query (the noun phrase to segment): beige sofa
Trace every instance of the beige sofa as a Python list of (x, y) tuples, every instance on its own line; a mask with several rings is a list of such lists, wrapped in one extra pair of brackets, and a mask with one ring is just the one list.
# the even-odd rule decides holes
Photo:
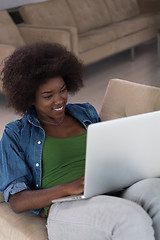
[[(33, 4), (21, 7), (19, 11), (25, 23), (33, 26), (43, 26), (55, 30), (55, 36), (60, 33), (58, 32), (63, 30), (63, 34), (59, 37), (58, 41), (63, 38), (65, 33), (70, 35), (66, 40), (65, 45), (70, 47), (71, 50), (86, 64), (90, 64), (124, 50), (135, 47), (137, 45), (156, 37), (158, 28), (160, 28), (160, 7), (159, 0), (84, 0), (51, 0), (41, 3)], [(50, 41), (49, 37), (47, 41)], [(25, 34), (27, 34), (26, 30)]]
[[(129, 116), (152, 111), (160, 110), (160, 88), (152, 87), (134, 83), (118, 79), (112, 79), (109, 83), (107, 89), (102, 106), (100, 113), (100, 116), (103, 121), (108, 120)], [(16, 214), (11, 210), (9, 205), (3, 201), (3, 196), (4, 195), (0, 194), (0, 240), (47, 240), (46, 221), (46, 217), (37, 216), (28, 212), (20, 214)]]

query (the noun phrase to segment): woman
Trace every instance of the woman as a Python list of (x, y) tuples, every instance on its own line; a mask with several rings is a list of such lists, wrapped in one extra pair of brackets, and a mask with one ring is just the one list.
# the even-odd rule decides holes
[(91, 240), (110, 239), (131, 240), (135, 239), (148, 240), (154, 239), (154, 232), (151, 218), (138, 204), (121, 198), (109, 196), (99, 196), (86, 200), (75, 201), (52, 204), (52, 200), (57, 198), (75, 194), (82, 194), (84, 187), (84, 176), (86, 133), (88, 125), (101, 121), (94, 107), (89, 104), (67, 104), (67, 93), (76, 93), (83, 85), (82, 80), (83, 66), (81, 62), (61, 45), (42, 42), (22, 47), (16, 50), (6, 62), (3, 71), (3, 86), (10, 105), (19, 113), (23, 115), (21, 119), (7, 124), (2, 138), (0, 144), (0, 170), (1, 174), (0, 183), (0, 191), (4, 192), (5, 201), (10, 203), (12, 210), (18, 213), (30, 210), (37, 214), (44, 208), (48, 217), (47, 223), (47, 227), (49, 239), (59, 240), (63, 239), (70, 240), (86, 239)]

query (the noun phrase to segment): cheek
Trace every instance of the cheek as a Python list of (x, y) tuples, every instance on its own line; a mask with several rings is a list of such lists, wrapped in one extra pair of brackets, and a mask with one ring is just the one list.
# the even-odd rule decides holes
[(45, 101), (42, 99), (40, 99), (36, 101), (35, 106), (37, 109), (43, 109), (43, 110), (49, 106), (50, 105), (49, 101)]

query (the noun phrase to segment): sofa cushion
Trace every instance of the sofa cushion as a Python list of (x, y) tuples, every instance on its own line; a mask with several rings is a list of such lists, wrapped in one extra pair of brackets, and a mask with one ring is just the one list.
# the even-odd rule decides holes
[(111, 23), (111, 19), (110, 14), (103, 0), (95, 0), (97, 1), (89, 0), (76, 0), (78, 1), (72, 0), (68, 0), (68, 3), (70, 7), (78, 28), (78, 32), (81, 33), (91, 30), (101, 27), (102, 27)]
[(160, 17), (160, 15), (158, 19), (158, 14), (144, 14), (144, 15), (133, 18), (127, 20), (121, 21), (118, 23), (113, 24), (110, 26), (105, 27), (98, 29), (86, 32), (87, 33), (80, 34), (79, 39), (79, 52), (82, 53), (100, 46), (104, 44), (108, 43), (114, 40), (117, 40), (117, 38), (121, 38), (138, 32), (154, 26), (157, 21), (157, 27), (160, 23), (159, 21)]
[(155, 24), (157, 21), (157, 28), (158, 26), (158, 20), (156, 19), (156, 15), (152, 14), (146, 14), (148, 15), (139, 16), (135, 18), (130, 19), (125, 21), (114, 24), (114, 28), (118, 38), (123, 37), (130, 34), (147, 29), (151, 27), (154, 27), (155, 29)]
[(118, 22), (123, 20), (128, 19), (137, 15), (140, 13), (139, 7), (137, 1), (138, 0), (104, 0), (106, 5), (108, 8), (111, 15), (112, 21), (113, 22)]
[(46, 219), (36, 215), (29, 212), (21, 213), (22, 214), (17, 214), (12, 211), (10, 207), (7, 203), (1, 203), (0, 206), (0, 239), (3, 240), (9, 239), (22, 240), (46, 240), (48, 239), (46, 227)]
[(7, 12), (8, 11), (0, 11), (0, 43), (5, 44), (11, 45), (15, 46), (15, 47), (24, 45), (25, 43), (21, 35), (18, 30), (17, 26), (16, 25), (11, 18)]
[(107, 43), (108, 42), (110, 42), (116, 39), (116, 35), (114, 30), (112, 26), (108, 26), (99, 29), (90, 31), (82, 34), (80, 34), (79, 39), (79, 52), (82, 53), (86, 51), (90, 50)]
[(53, 0), (55, 1), (50, 1), (39, 3), (27, 5), (20, 8), (19, 11), (25, 23), (38, 25), (47, 26), (75, 26), (75, 22), (73, 18), (72, 13), (69, 8), (66, 2), (66, 0)]

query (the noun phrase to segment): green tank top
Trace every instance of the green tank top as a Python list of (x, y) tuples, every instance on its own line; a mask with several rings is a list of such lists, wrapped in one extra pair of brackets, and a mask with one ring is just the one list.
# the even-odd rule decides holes
[[(61, 184), (74, 181), (82, 176), (84, 176), (85, 162), (86, 144), (86, 131), (85, 133), (77, 136), (64, 138), (57, 138), (46, 136), (45, 141), (43, 146), (42, 159), (42, 187), (43, 189), (47, 188)], [(48, 206), (44, 208), (46, 213), (47, 213), (49, 206)]]

